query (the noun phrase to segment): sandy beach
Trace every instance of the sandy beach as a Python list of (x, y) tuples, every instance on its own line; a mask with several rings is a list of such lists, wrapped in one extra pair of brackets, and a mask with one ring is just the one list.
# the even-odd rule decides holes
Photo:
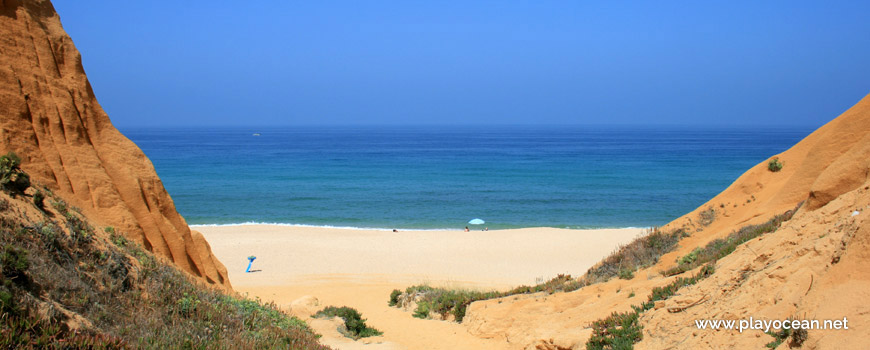
[[(311, 325), (324, 335), (324, 343), (340, 349), (350, 349), (362, 346), (364, 342), (376, 342), (365, 348), (442, 349), (470, 348), (495, 349), (512, 348), (504, 339), (480, 339), (468, 334), (463, 325), (449, 322), (414, 319), (409, 312), (386, 306), (390, 290), (422, 283), (478, 289), (505, 289), (519, 285), (532, 285), (562, 273), (580, 275), (622, 243), (627, 243), (642, 233), (642, 229), (573, 230), (549, 228), (479, 231), (382, 231), (270, 225), (240, 225), (236, 226), (192, 226), (204, 235), (218, 259), (226, 265), (231, 282), (236, 290), (288, 308), (292, 302), (305, 296), (315, 296), (321, 305), (350, 306), (359, 310), (372, 326), (384, 331), (384, 337), (354, 342), (331, 333), (327, 323), (315, 321)], [(250, 255), (257, 256), (250, 273), (244, 273)], [(310, 310), (295, 308), (292, 312), (304, 317)]]

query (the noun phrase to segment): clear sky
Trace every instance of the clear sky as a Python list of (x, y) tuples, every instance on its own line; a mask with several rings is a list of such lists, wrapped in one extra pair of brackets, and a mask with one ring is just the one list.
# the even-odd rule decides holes
[(647, 124), (821, 126), (870, 92), (870, 1), (428, 1), (127, 1), (53, 0), (63, 24), (83, 55), (84, 65), (101, 104), (118, 127), (173, 125), (179, 126), (401, 124)]

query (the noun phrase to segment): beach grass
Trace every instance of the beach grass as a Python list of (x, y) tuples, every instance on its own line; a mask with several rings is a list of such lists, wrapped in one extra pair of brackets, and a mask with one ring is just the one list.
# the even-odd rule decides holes
[(30, 200), (0, 198), (0, 276), (0, 348), (53, 348), (76, 349), (133, 348), (261, 348), (328, 349), (318, 343), (318, 336), (301, 320), (281, 312), (276, 305), (233, 295), (204, 284), (159, 259), (111, 228), (105, 228), (105, 233), (97, 232), (87, 220), (60, 198), (52, 196), (53, 213), (42, 213), (41, 222), (28, 221), (20, 212), (23, 205), (36, 206)]

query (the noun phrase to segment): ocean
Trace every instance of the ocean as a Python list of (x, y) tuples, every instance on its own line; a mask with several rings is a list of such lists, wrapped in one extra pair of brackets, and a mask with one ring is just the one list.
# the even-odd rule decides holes
[[(793, 145), (813, 130), (809, 129), (642, 127), (522, 126), (407, 127), (271, 127), (213, 128), (124, 128), (120, 129), (148, 155), (180, 212), (189, 224), (208, 225), (255, 223), (389, 229), (498, 229), (542, 226), (575, 229), (598, 228), (645, 227), (661, 225), (691, 211), (723, 190), (746, 170)], [(467, 225), (474, 217), (486, 221), (482, 226)]]

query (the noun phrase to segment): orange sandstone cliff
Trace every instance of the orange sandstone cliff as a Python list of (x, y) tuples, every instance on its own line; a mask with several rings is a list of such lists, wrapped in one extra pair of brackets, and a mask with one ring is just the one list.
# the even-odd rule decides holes
[[(662, 256), (653, 266), (639, 270), (631, 280), (616, 279), (584, 287), (574, 292), (546, 295), (542, 293), (476, 302), (470, 305), (464, 322), (471, 333), (480, 337), (505, 339), (517, 349), (581, 349), (591, 334), (590, 324), (615, 312), (624, 312), (645, 301), (653, 288), (665, 286), (679, 276), (666, 277), (661, 272), (675, 265), (678, 258), (749, 224), (759, 224), (804, 202), (794, 216), (777, 230), (748, 241), (717, 262), (714, 274), (694, 285), (682, 288), (675, 296), (640, 316), (644, 338), (634, 346), (639, 349), (762, 348), (774, 339), (761, 331), (698, 330), (693, 321), (700, 319), (750, 319), (783, 320), (788, 318), (821, 320), (848, 319), (849, 330), (809, 330), (807, 340), (799, 346), (803, 349), (867, 349), (870, 345), (870, 277), (870, 186), (870, 98), (869, 94), (854, 106), (783, 153), (776, 155), (784, 165), (780, 172), (772, 172), (765, 161), (748, 170), (724, 191), (700, 207), (666, 225), (664, 229), (684, 228), (690, 233), (675, 250)], [(787, 340), (777, 348), (782, 349), (793, 346)], [(713, 217), (712, 223), (702, 222), (702, 216)]]
[(200, 233), (190, 230), (185, 221), (177, 212), (171, 199), (149, 160), (137, 146), (115, 129), (97, 101), (83, 68), (81, 56), (62, 27), (58, 16), (49, 0), (0, 0), (0, 119), (0, 152), (15, 151), (22, 159), (24, 168), (36, 183), (46, 186), (83, 211), (90, 219), (107, 226), (111, 226), (156, 254), (167, 258), (184, 270), (213, 284), (230, 287), (225, 267), (212, 255), (210, 247)]

